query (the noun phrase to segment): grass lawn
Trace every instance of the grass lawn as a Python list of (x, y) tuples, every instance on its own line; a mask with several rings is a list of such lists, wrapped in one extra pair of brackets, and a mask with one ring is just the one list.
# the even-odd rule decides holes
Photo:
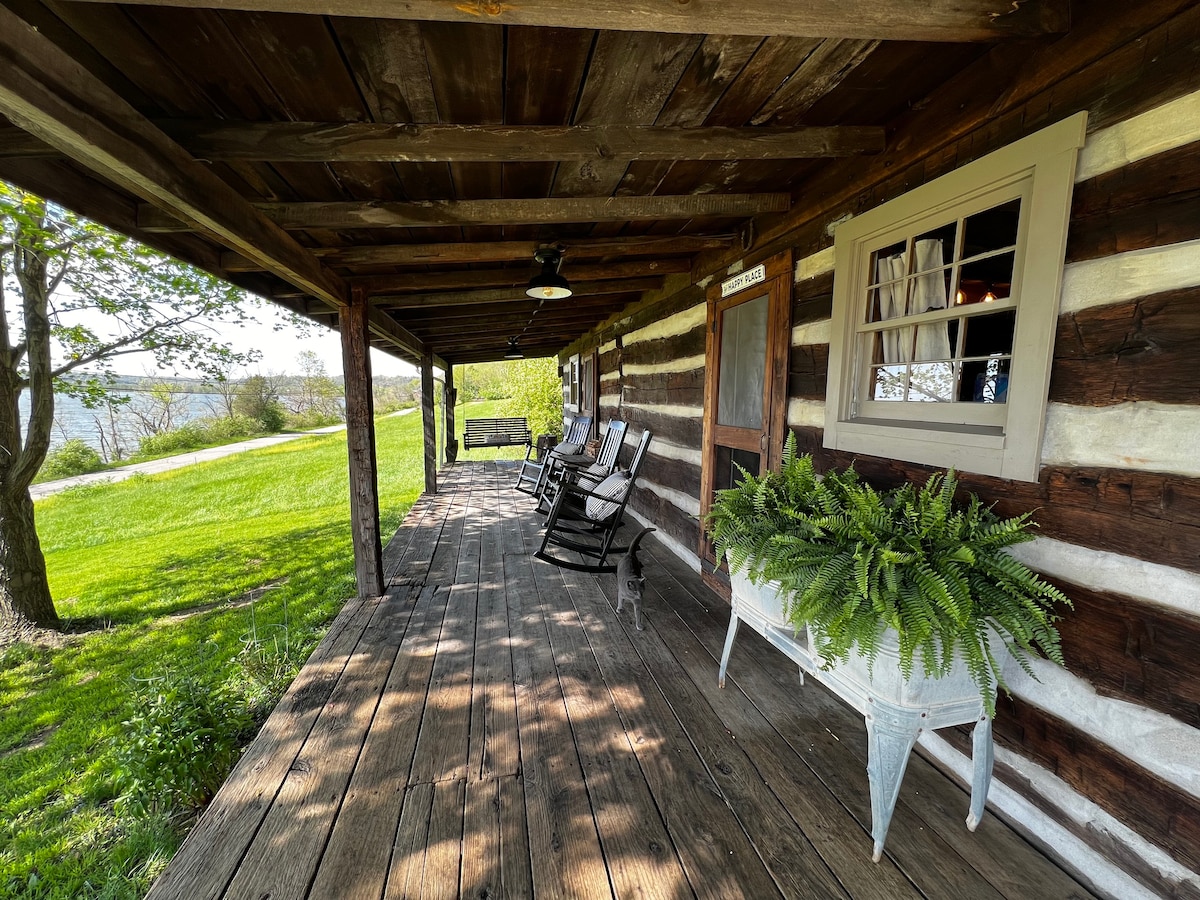
[[(38, 503), (36, 515), (57, 607), (72, 631), (60, 642), (14, 643), (0, 651), (0, 897), (57, 898), (139, 898), (172, 854), (194, 814), (179, 808), (136, 813), (117, 803), (117, 749), (131, 729), (123, 723), (146, 712), (138, 691), (191, 679), (228, 692), (259, 721), (355, 587), (350, 541), (345, 434), (308, 438), (157, 476), (70, 490)], [(380, 502), (384, 540), (395, 530), (423, 486), (421, 415), (411, 414), (377, 421)]]

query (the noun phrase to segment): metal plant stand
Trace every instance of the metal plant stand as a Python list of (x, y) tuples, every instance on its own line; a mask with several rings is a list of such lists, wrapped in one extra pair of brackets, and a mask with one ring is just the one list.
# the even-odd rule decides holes
[(719, 669), (719, 685), (724, 688), (725, 674), (740, 622), (744, 621), (797, 664), (802, 684), (806, 674), (821, 683), (865, 717), (868, 739), (868, 771), (872, 810), (873, 859), (879, 862), (911, 750), (922, 731), (974, 722), (973, 743), (973, 771), (970, 810), (965, 824), (973, 832), (982, 819), (994, 763), (991, 723), (974, 684), (968, 679), (969, 689), (957, 692), (947, 679), (907, 682), (900, 678), (899, 665), (889, 666), (888, 650), (882, 649), (873, 669), (892, 684), (879, 684), (880, 678), (869, 677), (865, 659), (823, 670), (821, 658), (813, 652), (807, 632), (797, 635), (791, 626), (777, 624), (752, 603), (739, 600), (735, 584), (732, 613)]

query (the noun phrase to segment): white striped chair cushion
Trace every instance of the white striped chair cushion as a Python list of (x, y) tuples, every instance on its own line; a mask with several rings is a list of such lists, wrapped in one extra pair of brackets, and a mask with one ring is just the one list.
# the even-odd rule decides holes
[(581, 450), (581, 445), (577, 443), (566, 441), (562, 441), (549, 452), (552, 454), (563, 456), (575, 455)]
[(577, 479), (577, 484), (585, 490), (594, 490), (607, 476), (607, 467), (598, 463), (590, 466), (585, 470), (580, 473)]
[(588, 497), (586, 504), (586, 513), (588, 518), (599, 521), (604, 519), (616, 512), (625, 493), (628, 488), (630, 481), (628, 474), (621, 472), (613, 472), (591, 491), (598, 497)]

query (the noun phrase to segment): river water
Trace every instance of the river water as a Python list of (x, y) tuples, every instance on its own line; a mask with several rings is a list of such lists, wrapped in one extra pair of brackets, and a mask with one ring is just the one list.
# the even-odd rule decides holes
[[(111, 435), (115, 429), (126, 455), (137, 450), (139, 437), (145, 432), (140, 429), (136, 410), (146, 411), (152, 408), (149, 392), (132, 390), (120, 392), (132, 398), (128, 404), (114, 408), (114, 416), (110, 423), (108, 408), (88, 409), (77, 399), (61, 394), (55, 394), (55, 421), (51, 437), (51, 450), (71, 439), (81, 439), (102, 453), (105, 449), (101, 434)], [(174, 428), (197, 418), (223, 414), (222, 399), (218, 394), (191, 393), (174, 394), (172, 423)], [(27, 392), (20, 397), (20, 410), (26, 422), (28, 421), (29, 397)]]

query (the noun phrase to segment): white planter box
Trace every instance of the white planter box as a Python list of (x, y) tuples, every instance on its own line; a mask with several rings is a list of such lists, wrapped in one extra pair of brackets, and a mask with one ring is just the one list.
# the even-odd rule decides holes
[(784, 614), (785, 602), (778, 582), (767, 582), (757, 585), (752, 582), (747, 575), (745, 569), (734, 570), (730, 567), (731, 593), (731, 606), (744, 618), (759, 618), (776, 627), (787, 627), (788, 624)]
[[(920, 650), (914, 656), (912, 678), (904, 679), (899, 660), (899, 634), (889, 627), (880, 637), (878, 652), (872, 666), (866, 656), (853, 652), (846, 662), (830, 667), (840, 678), (859, 687), (864, 694), (900, 707), (927, 709), (936, 719), (936, 713), (945, 706), (978, 701), (981, 694), (959, 652), (955, 652), (950, 672), (939, 678), (925, 676)], [(818, 644), (810, 641), (810, 649), (817, 665), (824, 665), (824, 660), (817, 655)]]

